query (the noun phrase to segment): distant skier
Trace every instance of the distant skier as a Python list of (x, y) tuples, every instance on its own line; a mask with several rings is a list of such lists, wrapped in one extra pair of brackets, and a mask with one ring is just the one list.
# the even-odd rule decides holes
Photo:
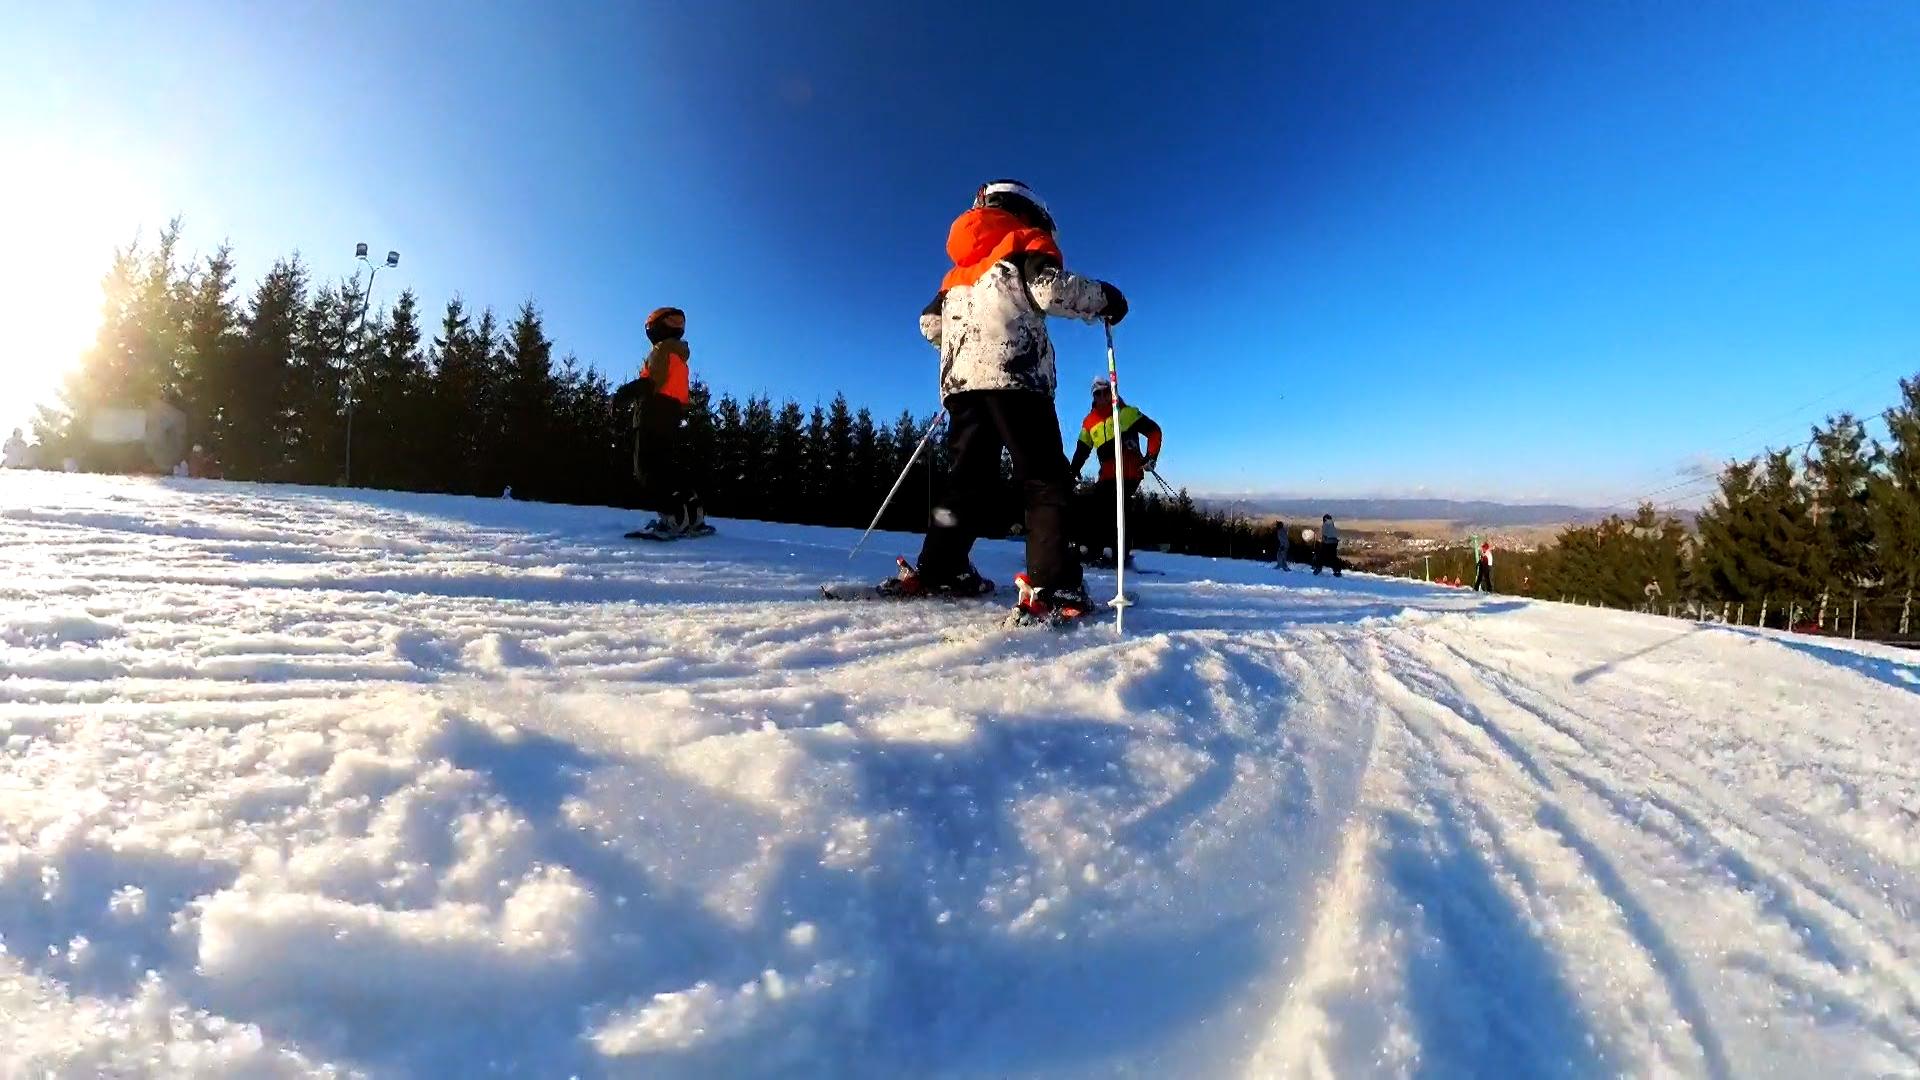
[(30, 467), (30, 459), (31, 449), (25, 439), (21, 429), (15, 428), (0, 451), (0, 466), (9, 469), (25, 469)]
[(624, 395), (634, 395), (634, 473), (641, 486), (644, 504), (658, 516), (637, 534), (666, 540), (711, 531), (704, 523), (704, 511), (683, 451), (681, 429), (690, 400), (690, 348), (684, 340), (686, 316), (679, 308), (660, 307), (648, 315), (644, 328), (652, 347), (635, 382), (622, 389)]
[[(1114, 517), (1115, 497), (1114, 493), (1115, 457), (1113, 442), (1115, 407), (1109, 381), (1104, 375), (1093, 379), (1091, 408), (1083, 422), (1069, 470), (1077, 477), (1091, 455), (1098, 455), (1099, 467), (1092, 521), (1087, 534), (1111, 553), (1118, 547), (1117, 522)], [(1132, 501), (1147, 472), (1155, 471), (1162, 442), (1162, 430), (1151, 418), (1123, 400), (1118, 405), (1123, 483), (1130, 514)], [(1127, 566), (1132, 567), (1133, 551), (1126, 552)], [(1145, 438), (1144, 454), (1140, 445)]]
[(1493, 550), (1489, 541), (1483, 540), (1480, 545), (1476, 561), (1476, 578), (1473, 587), (1474, 591), (1493, 592), (1492, 578), (1493, 562)]
[(1275, 522), (1276, 538), (1276, 566), (1283, 571), (1290, 571), (1289, 557), (1289, 546), (1290, 542), (1285, 521), (1281, 520)]
[(1331, 515), (1323, 515), (1318, 542), (1314, 549), (1313, 574), (1320, 575), (1323, 566), (1330, 567), (1335, 578), (1342, 576), (1338, 553), (1339, 533)]
[(921, 333), (941, 351), (940, 387), (948, 417), (949, 489), (935, 510), (916, 568), (901, 562), (900, 576), (882, 588), (897, 595), (980, 595), (993, 590), (969, 562), (972, 545), (989, 515), (1003, 447), (1008, 453), (1025, 500), (1026, 570), (1018, 579), (1021, 617), (1047, 621), (1072, 620), (1093, 611), (1079, 561), (1068, 542), (1067, 517), (1072, 488), (1053, 400), (1057, 382), (1054, 353), (1045, 324), (1048, 315), (1118, 323), (1127, 313), (1126, 299), (1112, 286), (1065, 270), (1054, 222), (1041, 199), (1020, 181), (996, 180), (979, 187), (971, 207), (951, 225), (946, 248), (953, 265), (920, 317)]

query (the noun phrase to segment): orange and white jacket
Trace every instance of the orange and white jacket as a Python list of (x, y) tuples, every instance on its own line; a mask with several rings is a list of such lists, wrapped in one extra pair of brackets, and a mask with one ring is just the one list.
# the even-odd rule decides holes
[(1099, 281), (1067, 272), (1057, 243), (1047, 231), (1029, 226), (1009, 212), (994, 208), (975, 208), (961, 215), (951, 227), (946, 250), (953, 263), (933, 301), (921, 312), (921, 333), (941, 351), (941, 396), (974, 390), (1025, 390), (1052, 395), (1057, 383), (1054, 353), (1044, 322), (1048, 314), (1093, 321), (1106, 310), (1106, 292)]

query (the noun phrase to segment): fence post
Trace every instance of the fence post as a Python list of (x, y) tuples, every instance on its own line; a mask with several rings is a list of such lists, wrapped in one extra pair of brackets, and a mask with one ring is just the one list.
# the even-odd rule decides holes
[(1762, 627), (1766, 625), (1766, 619), (1770, 597), (1763, 597), (1763, 600), (1756, 625)]
[(1790, 606), (1790, 612), (1786, 627), (1787, 631), (1792, 631), (1799, 622), (1800, 607), (1796, 602)]
[(1820, 596), (1820, 602), (1817, 623), (1818, 628), (1823, 631), (1825, 630), (1825, 616), (1827, 612), (1829, 594), (1825, 589)]
[(1721, 618), (1722, 623), (1728, 622), (1732, 611), (1732, 606), (1731, 602), (1723, 602), (1723, 610)]
[(1744, 625), (1744, 601), (1739, 605), (1736, 623), (1738, 625)]
[(1852, 603), (1852, 613), (1850, 625), (1850, 639), (1857, 639), (1857, 628), (1859, 601), (1857, 593), (1853, 598)]
[(1899, 635), (1904, 638), (1909, 634), (1909, 621), (1912, 599), (1912, 589), (1910, 585), (1905, 594), (1899, 628)]

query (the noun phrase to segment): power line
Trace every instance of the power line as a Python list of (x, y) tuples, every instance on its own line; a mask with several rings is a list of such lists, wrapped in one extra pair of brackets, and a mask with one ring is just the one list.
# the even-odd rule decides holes
[[(1694, 486), (1700, 484), (1718, 484), (1722, 474), (1715, 474), (1701, 477), (1654, 492), (1641, 501), (1652, 502), (1650, 495), (1655, 495), (1679, 488)], [(1783, 448), (1784, 452), (1793, 456), (1802, 455), (1818, 441), (1818, 435), (1813, 435), (1803, 442)], [(1876, 413), (1858, 421), (1864, 433), (1871, 437), (1869, 425), (1878, 422), (1885, 426), (1885, 417), (1883, 413)], [(1678, 498), (1655, 504), (1658, 508), (1669, 509), (1677, 506)], [(1770, 449), (1763, 453), (1774, 452)]]
[[(1653, 501), (1656, 496), (1702, 484), (1718, 483), (1721, 470), (1713, 473), (1689, 476), (1677, 472), (1670, 474), (1679, 477), (1677, 481), (1636, 496), (1601, 505), (1598, 509), (1607, 510), (1636, 507), (1643, 503)], [(1842, 410), (1857, 419), (1864, 428), (1875, 422), (1885, 423), (1884, 409), (1873, 412)], [(1811, 436), (1804, 442), (1786, 447), (1790, 453), (1802, 453), (1817, 440)], [(1818, 420), (1803, 420), (1793, 428), (1816, 426)], [(1813, 404), (1822, 400), (1829, 400), (1837, 394), (1829, 394), (1806, 404)], [(1743, 456), (1750, 457), (1770, 451), (1770, 445), (1757, 453)], [(1679, 500), (1670, 498), (1665, 504), (1670, 506)], [(1758, 430), (1759, 424), (1745, 430), (1749, 432)], [(1828, 418), (1838, 414), (1829, 412), (1824, 415)], [(1887, 365), (1891, 368), (1899, 365)]]

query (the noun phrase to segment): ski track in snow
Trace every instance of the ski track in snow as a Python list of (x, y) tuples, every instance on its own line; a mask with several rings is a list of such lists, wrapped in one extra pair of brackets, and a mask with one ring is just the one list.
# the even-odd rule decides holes
[[(653, 546), (620, 539), (635, 514), (428, 495), (0, 473), (0, 1075), (1281, 1076), (1918, 1075), (1920, 1063), (1920, 657), (1891, 650), (1496, 598), (1408, 583), (1152, 554), (1127, 631), (1001, 632), (998, 604), (833, 604), (812, 599), (821, 580), (881, 576), (915, 538), (883, 537), (850, 565), (851, 532), (728, 521), (713, 539)], [(988, 576), (1010, 581), (1020, 548), (988, 542), (977, 553)]]

